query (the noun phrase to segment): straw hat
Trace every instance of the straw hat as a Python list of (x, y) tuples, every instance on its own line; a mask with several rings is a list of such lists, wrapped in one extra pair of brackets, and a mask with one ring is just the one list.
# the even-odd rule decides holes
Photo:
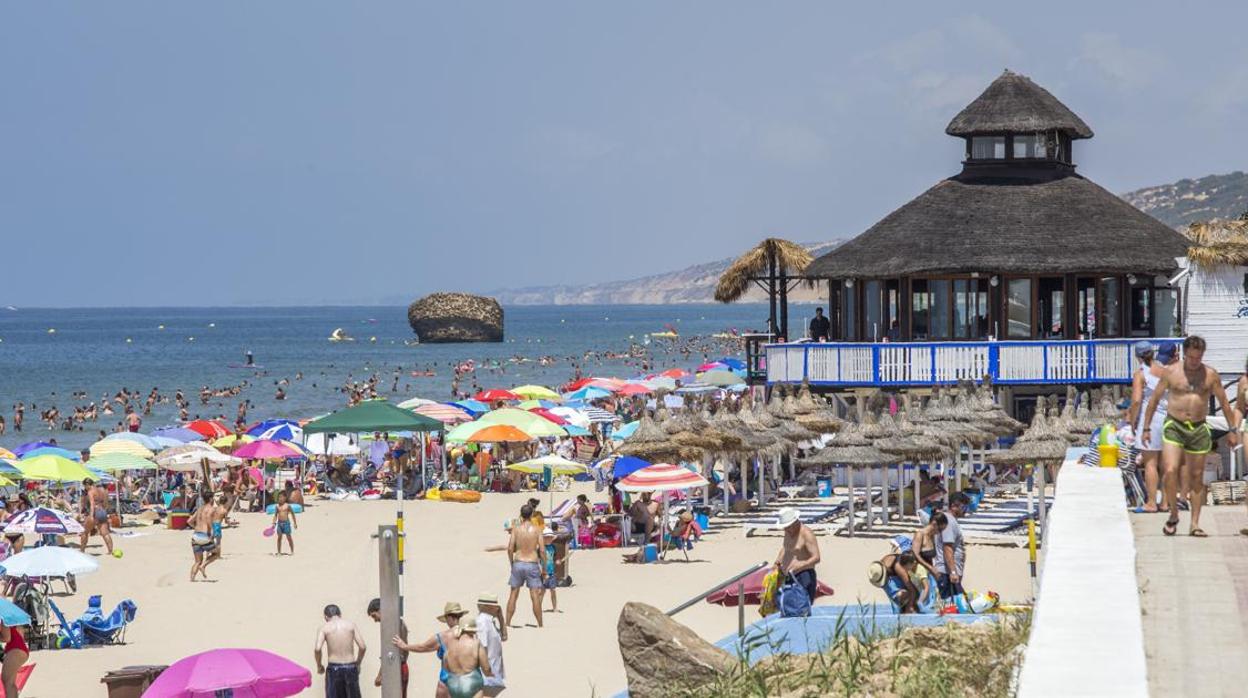
[(882, 562), (878, 561), (874, 561), (868, 565), (868, 580), (873, 586), (882, 587), (887, 579), (887, 572)]
[(447, 618), (451, 616), (458, 616), (462, 617), (465, 613), (465, 611), (458, 602), (447, 602), (444, 606), (444, 613), (435, 619), (441, 622), (446, 622)]
[(482, 592), (478, 596), (475, 602), (479, 605), (501, 607), (498, 598), (496, 594)]
[(786, 528), (800, 520), (800, 515), (797, 509), (793, 507), (786, 507), (779, 510), (776, 527), (779, 528)]
[(475, 612), (470, 612), (460, 616), (458, 623), (455, 629), (456, 635), (461, 635), (464, 633), (470, 633), (475, 634), (477, 630), (476, 626), (478, 614)]

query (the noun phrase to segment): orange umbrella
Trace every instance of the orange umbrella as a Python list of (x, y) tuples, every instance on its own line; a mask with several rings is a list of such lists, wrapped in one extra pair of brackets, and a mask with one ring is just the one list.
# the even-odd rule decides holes
[(486, 443), (511, 442), (525, 442), (533, 440), (531, 436), (520, 429), (510, 425), (502, 424), (498, 424), (485, 427), (473, 433), (467, 440), (471, 442)]

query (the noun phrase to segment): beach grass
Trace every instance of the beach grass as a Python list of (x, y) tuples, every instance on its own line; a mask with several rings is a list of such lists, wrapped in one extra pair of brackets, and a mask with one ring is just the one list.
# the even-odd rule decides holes
[(830, 645), (820, 653), (797, 655), (777, 653), (751, 664), (749, 655), (772, 641), (766, 636), (746, 637), (745, 655), (737, 669), (711, 683), (674, 693), (687, 698), (755, 698), (778, 696), (801, 698), (820, 696), (868, 696), (907, 698), (939, 698), (961, 696), (991, 698), (1013, 696), (1030, 625), (1030, 613), (1000, 615), (998, 622), (907, 628), (889, 635), (862, 636), (849, 632), (839, 623)]

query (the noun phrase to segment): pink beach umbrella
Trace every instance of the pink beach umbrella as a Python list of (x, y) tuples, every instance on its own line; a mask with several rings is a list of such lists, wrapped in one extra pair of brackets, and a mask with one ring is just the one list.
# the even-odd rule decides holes
[(231, 695), (235, 698), (282, 698), (300, 693), (311, 686), (311, 674), (309, 670), (276, 654), (256, 649), (217, 649), (183, 658), (164, 670), (143, 694), (143, 698), (212, 698), (218, 695)]
[(297, 450), (279, 440), (258, 439), (236, 449), (232, 454), (235, 458), (248, 459), (258, 459), (262, 460), (291, 458), (304, 456)]

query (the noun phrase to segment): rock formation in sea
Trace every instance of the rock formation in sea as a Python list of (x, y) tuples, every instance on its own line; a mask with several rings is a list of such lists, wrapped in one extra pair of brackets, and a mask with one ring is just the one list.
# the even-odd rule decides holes
[(412, 303), (408, 310), (409, 323), (421, 343), (502, 342), (504, 335), (504, 319), (502, 307), (494, 298), (463, 293), (451, 293), (441, 292), (428, 295)]

